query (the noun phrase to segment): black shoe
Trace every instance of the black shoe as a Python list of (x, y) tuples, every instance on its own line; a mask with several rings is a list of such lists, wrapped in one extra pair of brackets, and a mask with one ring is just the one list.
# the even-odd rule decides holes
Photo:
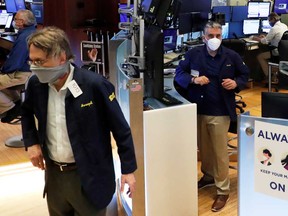
[(4, 123), (8, 123), (12, 122), (12, 121), (20, 116), (21, 112), (21, 102), (20, 100), (16, 102), (15, 101), (15, 106), (11, 109), (6, 112), (6, 116), (2, 118), (1, 117), (1, 122)]
[(204, 180), (203, 176), (198, 182), (198, 189), (202, 189), (203, 188), (215, 185), (215, 183), (214, 179), (209, 181)]

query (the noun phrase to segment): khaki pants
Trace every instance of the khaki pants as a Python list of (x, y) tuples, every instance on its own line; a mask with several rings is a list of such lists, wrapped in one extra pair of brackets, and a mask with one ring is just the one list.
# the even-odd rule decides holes
[(201, 161), (201, 170), (204, 174), (203, 178), (208, 181), (214, 179), (217, 190), (217, 195), (225, 195), (229, 194), (230, 190), (229, 169), (229, 159), (227, 145), (227, 141), (228, 131), (230, 123), (230, 116), (217, 116), (197, 115), (198, 145), (200, 153)]
[(260, 65), (262, 70), (266, 77), (268, 77), (268, 61), (271, 57), (271, 56), (270, 52), (262, 52), (264, 53), (260, 53), (257, 57), (257, 59)]
[(22, 72), (16, 71), (16, 72), (9, 74), (0, 74), (0, 114), (2, 114), (11, 109), (15, 106), (14, 102), (20, 99), (20, 92), (16, 90), (12, 90), (8, 89), (7, 88), (23, 84), (25, 84), (28, 80), (31, 75), (31, 72)]

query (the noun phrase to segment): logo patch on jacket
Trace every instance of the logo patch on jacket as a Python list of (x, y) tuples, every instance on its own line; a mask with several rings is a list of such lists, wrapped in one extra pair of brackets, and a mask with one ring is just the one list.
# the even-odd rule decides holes
[(115, 96), (116, 97), (114, 92), (110, 95), (109, 96), (109, 100), (112, 101), (113, 101), (114, 98), (115, 100)]
[(91, 101), (85, 104), (81, 104), (81, 108), (85, 107), (89, 107), (93, 105), (93, 102)]

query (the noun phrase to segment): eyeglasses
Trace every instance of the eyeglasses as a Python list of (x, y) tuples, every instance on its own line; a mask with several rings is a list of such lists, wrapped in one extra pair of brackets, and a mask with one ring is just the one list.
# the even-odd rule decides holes
[(43, 60), (29, 60), (26, 62), (30, 65), (33, 65), (31, 64), (38, 66), (42, 66), (44, 64), (49, 60), (47, 59)]
[(15, 16), (14, 21), (20, 21), (24, 19), (18, 18), (16, 18)]

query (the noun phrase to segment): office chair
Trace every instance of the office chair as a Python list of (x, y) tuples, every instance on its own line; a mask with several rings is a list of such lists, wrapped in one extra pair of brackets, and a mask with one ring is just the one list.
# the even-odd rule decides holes
[[(11, 137), (6, 140), (5, 141), (5, 146), (15, 148), (19, 148), (24, 147), (24, 142), (22, 136), (23, 135), (16, 135)], [(20, 92), (20, 97), (21, 103), (22, 103), (24, 99), (25, 89), (25, 84), (21, 84), (20, 85), (12, 86), (7, 89), (16, 90)], [(21, 116), (16, 116), (18, 117), (14, 119), (10, 122), (6, 122), (9, 124), (13, 125), (17, 125), (21, 124)]]
[(278, 45), (279, 59), (279, 87), (285, 89), (287, 89), (288, 87), (288, 77), (287, 70), (288, 52), (288, 31), (285, 31)]
[[(288, 31), (284, 32), (281, 39), (278, 44), (278, 48), (279, 56), (276, 56), (276, 57), (272, 55), (272, 50), (276, 47), (271, 47), (270, 51), (271, 53), (271, 61), (270, 59), (268, 63), (269, 73), (269, 82), (268, 91), (271, 91), (272, 81), (271, 83), (272, 68), (275, 67), (280, 71), (279, 65), (280, 61), (288, 61)], [(280, 88), (285, 88), (287, 89), (288, 80), (287, 76), (282, 73), (278, 73), (277, 71), (277, 75), (278, 81), (276, 92)]]
[[(244, 40), (238, 39), (223, 39), (222, 41), (222, 45), (226, 47), (235, 51), (236, 52), (240, 55), (243, 60), (246, 52), (246, 44)], [(236, 108), (239, 109), (240, 113), (243, 113), (244, 111), (243, 107), (244, 108), (247, 106), (245, 102), (242, 100), (242, 96), (238, 94), (235, 93), (235, 96)]]

